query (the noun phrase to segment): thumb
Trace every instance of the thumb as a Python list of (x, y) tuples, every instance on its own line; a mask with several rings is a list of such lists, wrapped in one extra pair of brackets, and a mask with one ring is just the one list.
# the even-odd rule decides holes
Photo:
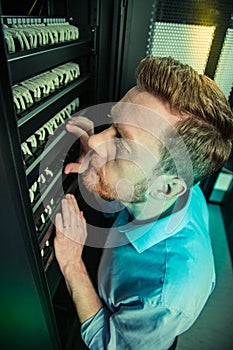
[(64, 170), (65, 175), (66, 174), (73, 173), (80, 173), (80, 170), (81, 164), (77, 163), (71, 163), (67, 164)]
[(68, 163), (65, 168), (64, 171), (65, 174), (74, 173), (82, 174), (85, 170), (87, 170), (89, 165), (89, 161), (88, 157), (83, 158), (78, 160), (80, 161), (77, 163)]

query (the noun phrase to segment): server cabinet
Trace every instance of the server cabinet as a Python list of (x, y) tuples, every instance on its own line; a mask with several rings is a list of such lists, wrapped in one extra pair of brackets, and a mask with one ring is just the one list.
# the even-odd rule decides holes
[[(0, 125), (1, 182), (0, 186), (1, 200), (1, 231), (2, 235), (1, 270), (1, 328), (1, 334), (0, 341), (2, 349), (31, 349), (40, 344), (47, 349), (59, 349), (58, 335), (53, 320), (54, 316), (44, 274), (40, 260), (40, 253), (38, 245), (33, 234), (35, 229), (32, 219), (28, 214), (31, 208), (27, 196), (27, 186), (19, 144), (18, 131), (15, 121), (12, 117), (14, 114), (11, 96), (11, 88), (7, 71), (6, 57), (3, 50), (1, 54), (0, 72), (1, 100), (0, 108), (1, 112)], [(1, 47), (4, 45), (2, 31), (0, 37)]]
[(1, 347), (5, 349), (31, 349), (39, 344), (49, 349), (60, 349), (60, 342), (54, 320), (54, 314), (48, 289), (41, 262), (39, 246), (36, 238), (34, 221), (31, 214), (31, 207), (28, 195), (28, 188), (20, 146), (20, 141), (13, 106), (12, 93), (8, 69), (3, 32), (1, 27), (0, 41), (1, 45), (1, 120), (1, 135), (0, 139), (1, 145), (1, 210), (2, 244), (4, 248), (1, 255)]
[(67, 290), (54, 255), (53, 242), (55, 232), (53, 221), (55, 213), (59, 209), (60, 201), (66, 192), (75, 193), (77, 189), (77, 175), (64, 176), (63, 171), (65, 164), (76, 159), (79, 148), (78, 140), (68, 138), (65, 128), (66, 121), (76, 112), (107, 98), (108, 80), (103, 81), (103, 76), (108, 76), (109, 66), (109, 52), (112, 10), (107, 1), (90, 0), (82, 1), (30, 1), (26, 0), (16, 3), (2, 0), (0, 35), (1, 62), (0, 66), (1, 80), (0, 84), (1, 110), (0, 123), (1, 187), (1, 230), (2, 234), (1, 275), (1, 349), (36, 349), (42, 347), (47, 350), (52, 349), (86, 349), (79, 336), (80, 324), (73, 304)]
[[(223, 81), (219, 81), (216, 73), (221, 56), (226, 36), (228, 30), (232, 31), (232, 17), (233, 5), (232, 1), (224, 0), (211, 1), (181, 0), (176, 1), (170, 0), (149, 0), (145, 3), (139, 0), (116, 0), (114, 10), (114, 25), (118, 29), (114, 31), (111, 62), (112, 64), (112, 72), (111, 77), (116, 83), (112, 86), (115, 99), (119, 99), (135, 82), (135, 71), (139, 61), (147, 55), (162, 56), (171, 56), (179, 60), (183, 63), (189, 64), (200, 73), (204, 73), (217, 81), (218, 85), (224, 90)], [(232, 76), (232, 70), (224, 54), (222, 69), (219, 72), (220, 77), (225, 69), (225, 76)], [(227, 52), (228, 56), (231, 52), (228, 47)], [(229, 37), (229, 46), (232, 42)], [(226, 91), (227, 99), (229, 97)]]

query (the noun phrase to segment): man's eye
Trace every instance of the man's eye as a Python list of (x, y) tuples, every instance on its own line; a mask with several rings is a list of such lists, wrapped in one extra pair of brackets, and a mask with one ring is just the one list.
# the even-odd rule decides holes
[(117, 131), (116, 130), (116, 134), (115, 137), (118, 138), (122, 138), (121, 134)]

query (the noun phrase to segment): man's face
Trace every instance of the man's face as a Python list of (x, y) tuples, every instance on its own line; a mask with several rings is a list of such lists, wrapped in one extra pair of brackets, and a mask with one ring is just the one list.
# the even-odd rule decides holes
[[(112, 122), (109, 128), (100, 133), (90, 137), (89, 142), (89, 146), (92, 150), (90, 157), (89, 167), (83, 175), (83, 181), (88, 190), (96, 192), (102, 197), (110, 200), (115, 199), (125, 202), (141, 202), (145, 201), (145, 193), (152, 180), (154, 168), (158, 165), (160, 144), (158, 140), (158, 129), (163, 129), (163, 120), (169, 121), (172, 116), (174, 118), (163, 103), (151, 95), (145, 92), (141, 92), (135, 87), (128, 92), (119, 103), (114, 106), (111, 113), (112, 117)], [(157, 117), (159, 113), (166, 117), (165, 118)]]

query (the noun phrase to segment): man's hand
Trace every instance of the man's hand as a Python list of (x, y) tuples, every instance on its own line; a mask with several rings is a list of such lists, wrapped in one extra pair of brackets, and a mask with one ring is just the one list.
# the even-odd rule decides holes
[(77, 163), (70, 163), (66, 165), (65, 170), (64, 169), (65, 174), (74, 173), (83, 173), (88, 167), (89, 161), (88, 157), (85, 157), (86, 155), (90, 150), (88, 143), (89, 137), (93, 135), (94, 133), (94, 125), (92, 121), (85, 117), (78, 116), (80, 117), (75, 117), (70, 120), (66, 125), (66, 129), (71, 133), (75, 134), (80, 140), (80, 142), (82, 149), (82, 153), (80, 157), (79, 158)]
[(62, 200), (62, 214), (58, 213), (55, 220), (56, 230), (56, 236), (54, 241), (55, 253), (62, 272), (65, 277), (67, 269), (71, 268), (81, 262), (82, 258), (81, 257), (83, 249), (83, 246), (87, 237), (86, 222), (82, 212), (80, 211), (74, 196), (70, 194), (67, 194), (65, 199)]
[(96, 314), (103, 306), (101, 301), (93, 286), (81, 257), (87, 234), (86, 227), (86, 223), (83, 214), (79, 209), (76, 201), (73, 195), (67, 194), (65, 199), (62, 202), (62, 214), (60, 213), (56, 215), (56, 236), (54, 241), (55, 253), (62, 272), (64, 276), (66, 284), (70, 294), (72, 297), (76, 307), (81, 324)]

